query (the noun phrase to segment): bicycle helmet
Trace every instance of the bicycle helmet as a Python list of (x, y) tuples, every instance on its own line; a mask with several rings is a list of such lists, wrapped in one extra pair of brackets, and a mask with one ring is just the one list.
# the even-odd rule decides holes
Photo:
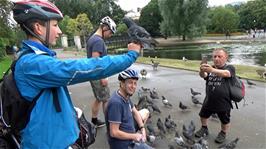
[(63, 16), (60, 10), (52, 3), (48, 1), (38, 0), (25, 0), (16, 2), (13, 8), (14, 19), (17, 23), (22, 24), (26, 23), (29, 20), (33, 19), (37, 19), (47, 21), (52, 19), (59, 20), (63, 19)]
[(107, 17), (102, 18), (100, 24), (104, 24), (108, 25), (108, 26), (112, 32), (113, 33), (117, 32), (116, 31), (116, 24), (109, 16), (105, 16)]
[(138, 80), (139, 76), (138, 78), (138, 74), (137, 71), (131, 69), (127, 69), (129, 70), (126, 70), (122, 72), (118, 75), (118, 79), (119, 81), (123, 81), (127, 79), (134, 79)]

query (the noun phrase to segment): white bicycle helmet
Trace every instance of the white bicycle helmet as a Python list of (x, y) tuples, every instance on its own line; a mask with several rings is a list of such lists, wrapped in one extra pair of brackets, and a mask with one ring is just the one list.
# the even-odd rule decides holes
[(104, 24), (109, 25), (107, 26), (111, 29), (112, 33), (115, 33), (116, 31), (116, 24), (109, 16), (105, 16), (107, 17), (102, 18), (100, 24)]

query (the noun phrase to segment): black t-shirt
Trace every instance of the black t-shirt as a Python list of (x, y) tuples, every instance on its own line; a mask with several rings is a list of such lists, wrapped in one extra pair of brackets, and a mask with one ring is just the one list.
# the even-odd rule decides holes
[[(205, 78), (206, 82), (206, 95), (203, 108), (205, 108), (212, 111), (226, 111), (231, 109), (230, 99), (229, 90), (226, 79), (230, 79), (231, 78), (226, 78), (220, 77), (215, 74), (211, 73), (208, 73), (208, 76)], [(222, 68), (219, 69), (227, 70), (230, 72), (231, 76), (235, 76), (235, 70), (234, 66), (230, 65), (226, 65)]]

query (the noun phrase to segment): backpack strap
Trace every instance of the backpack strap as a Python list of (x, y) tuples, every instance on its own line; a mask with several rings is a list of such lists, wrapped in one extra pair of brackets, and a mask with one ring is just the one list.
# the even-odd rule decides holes
[(53, 103), (55, 107), (56, 111), (57, 112), (61, 112), (62, 111), (61, 108), (58, 97), (57, 88), (51, 88), (53, 96)]
[[(15, 67), (15, 66), (18, 60), (23, 56), (30, 53), (33, 53), (32, 50), (24, 50), (26, 51), (22, 51), (22, 52), (17, 59), (13, 61), (11, 65), (5, 73), (4, 75), (7, 75), (9, 72), (11, 68), (12, 72), (14, 77)], [(61, 109), (60, 104), (58, 98), (58, 96), (56, 88), (51, 88), (53, 96), (53, 101), (55, 108), (57, 112), (61, 112)], [(30, 109), (31, 112), (32, 109), (35, 105), (37, 100), (43, 92), (44, 90), (43, 88), (34, 98), (31, 105), (29, 109)], [(46, 54), (41, 54), (44, 55), (48, 55)]]

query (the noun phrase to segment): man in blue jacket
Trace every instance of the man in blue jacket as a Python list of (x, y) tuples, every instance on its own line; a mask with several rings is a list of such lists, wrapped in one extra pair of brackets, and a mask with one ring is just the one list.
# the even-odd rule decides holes
[[(128, 44), (129, 51), (127, 54), (115, 56), (106, 56), (102, 58), (96, 58), (73, 60), (60, 60), (55, 58), (56, 53), (49, 48), (49, 45), (55, 45), (57, 39), (62, 32), (61, 31), (57, 22), (63, 18), (62, 14), (58, 8), (48, 1), (34, 0), (16, 2), (13, 9), (14, 14), (14, 18), (27, 35), (27, 40), (23, 41), (20, 53), (26, 50), (31, 53), (25, 55), (18, 60), (15, 67), (14, 77), (18, 88), (22, 96), (28, 101), (32, 101), (35, 96), (43, 90), (43, 91), (32, 110), (29, 121), (25, 128), (21, 132), (21, 148), (26, 149), (65, 149), (76, 142), (79, 135), (79, 131), (76, 114), (70, 97), (66, 86), (87, 81), (104, 78), (122, 71), (134, 63), (138, 56), (141, 46), (133, 43)], [(57, 111), (53, 103), (53, 96), (51, 88), (56, 88), (61, 111)]]

